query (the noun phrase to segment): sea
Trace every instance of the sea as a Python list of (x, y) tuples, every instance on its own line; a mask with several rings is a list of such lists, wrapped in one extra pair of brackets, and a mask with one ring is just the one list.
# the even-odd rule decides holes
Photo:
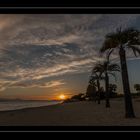
[(39, 107), (43, 106), (47, 106), (54, 105), (62, 103), (62, 101), (32, 101), (24, 100), (18, 101), (20, 100), (17, 101), (13, 100), (15, 101), (11, 101), (7, 100), (9, 101), (0, 101), (0, 111), (3, 111), (16, 110), (28, 108)]

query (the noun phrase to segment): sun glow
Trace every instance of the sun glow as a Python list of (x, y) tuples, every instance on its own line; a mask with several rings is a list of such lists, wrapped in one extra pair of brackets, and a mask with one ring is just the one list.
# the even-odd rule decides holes
[(60, 94), (58, 98), (61, 100), (65, 100), (66, 98), (67, 97), (63, 94), (61, 94), (61, 96)]

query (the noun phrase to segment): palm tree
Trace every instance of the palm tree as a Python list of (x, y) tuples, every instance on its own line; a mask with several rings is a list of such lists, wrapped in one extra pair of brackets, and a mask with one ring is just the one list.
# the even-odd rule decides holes
[(115, 84), (109, 84), (109, 88), (110, 96), (112, 97), (116, 97), (117, 95), (116, 91), (117, 87), (117, 85)]
[(96, 94), (96, 87), (95, 80), (94, 79), (90, 77), (89, 82), (86, 93), (86, 96), (90, 98), (91, 100), (95, 98)]
[(120, 71), (120, 67), (116, 64), (109, 64), (111, 63), (107, 60), (107, 61), (102, 62), (104, 63), (97, 63), (96, 66), (96, 70), (102, 72), (100, 73), (104, 74), (105, 83), (106, 95), (106, 106), (107, 108), (110, 107), (110, 103), (109, 98), (110, 94), (109, 93), (109, 75), (115, 76), (113, 72), (118, 71)]
[(96, 84), (98, 91), (97, 95), (98, 99), (98, 104), (100, 104), (100, 100), (101, 96), (100, 91), (101, 89), (100, 84), (100, 80), (104, 79), (104, 77), (102, 77), (102, 71), (100, 71), (100, 68), (99, 70), (97, 66), (96, 68), (96, 64), (92, 71), (92, 73), (91, 80), (92, 78), (95, 82), (96, 80)]
[(105, 52), (107, 50), (115, 50), (113, 49), (118, 48), (119, 50), (120, 61), (121, 67), (121, 72), (122, 76), (123, 86), (125, 101), (125, 108), (126, 114), (125, 112), (125, 117), (130, 118), (134, 118), (135, 116), (133, 108), (131, 95), (130, 90), (128, 75), (126, 60), (126, 54), (125, 49), (128, 48), (132, 50), (134, 53), (136, 57), (138, 52), (140, 55), (140, 48), (139, 50), (138, 45), (140, 45), (140, 37), (139, 39), (140, 32), (137, 30), (133, 28), (130, 28), (123, 30), (120, 28), (121, 29), (117, 29), (115, 33), (113, 33), (107, 34), (104, 42), (102, 47), (100, 51), (103, 52)]

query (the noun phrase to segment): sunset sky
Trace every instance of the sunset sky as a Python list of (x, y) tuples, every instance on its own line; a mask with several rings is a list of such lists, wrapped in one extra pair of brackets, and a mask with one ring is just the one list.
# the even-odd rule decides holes
[[(100, 56), (99, 51), (102, 45), (104, 38), (107, 33), (114, 32), (116, 28), (121, 26), (123, 28), (130, 27), (134, 27), (140, 30), (140, 15), (131, 14), (133, 15), (117, 14), (87, 14), (70, 14), (27, 14), (23, 15), (19, 14), (12, 15), (8, 14), (2, 15), (1, 13), (0, 18), (0, 98), (9, 98), (32, 99), (56, 99), (60, 94), (64, 94), (69, 97), (70, 96), (79, 93), (84, 93), (87, 87), (90, 74), (95, 63), (103, 60), (105, 56)], [(140, 83), (140, 57), (134, 58), (130, 50), (127, 51), (128, 61), (128, 68), (131, 87), (131, 91), (134, 91), (133, 86), (136, 83)], [(118, 92), (122, 92), (122, 87), (120, 74), (117, 74), (117, 80)], [(114, 62), (119, 63), (118, 50), (116, 50), (111, 59)], [(115, 83), (115, 79), (111, 78), (111, 82)]]

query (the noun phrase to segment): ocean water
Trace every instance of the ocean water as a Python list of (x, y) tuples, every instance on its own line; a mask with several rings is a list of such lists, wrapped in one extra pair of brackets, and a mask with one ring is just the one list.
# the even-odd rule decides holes
[(0, 101), (0, 111), (16, 110), (20, 109), (29, 108), (35, 107), (48, 106), (58, 104), (63, 102), (59, 101)]

